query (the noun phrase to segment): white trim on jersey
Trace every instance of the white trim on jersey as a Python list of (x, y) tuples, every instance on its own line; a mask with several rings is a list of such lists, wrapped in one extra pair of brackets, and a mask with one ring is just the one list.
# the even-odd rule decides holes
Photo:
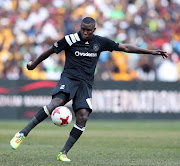
[(80, 41), (80, 39), (77, 33), (74, 34), (74, 35), (77, 41)]
[(66, 34), (65, 39), (69, 45), (70, 47), (73, 43), (77, 43), (75, 42), (80, 41), (80, 39), (77, 33), (73, 34), (67, 35)]
[(73, 43), (76, 43), (76, 38), (75, 40), (74, 34), (70, 34), (70, 37)]
[(65, 38), (67, 42), (70, 46), (73, 44), (70, 39), (69, 35), (66, 35)]
[(45, 112), (49, 117), (50, 115), (50, 114), (46, 106), (43, 106), (43, 108)]
[(91, 110), (92, 108), (91, 98), (87, 98), (86, 101), (88, 105), (90, 108)]

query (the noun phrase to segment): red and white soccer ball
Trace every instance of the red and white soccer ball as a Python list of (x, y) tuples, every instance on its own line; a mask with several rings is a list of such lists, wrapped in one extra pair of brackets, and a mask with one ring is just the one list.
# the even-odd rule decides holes
[(51, 118), (54, 124), (58, 126), (65, 126), (69, 124), (70, 122), (71, 124), (72, 118), (72, 114), (70, 110), (66, 107), (64, 106), (60, 106), (56, 108), (55, 108), (52, 113), (51, 116)]

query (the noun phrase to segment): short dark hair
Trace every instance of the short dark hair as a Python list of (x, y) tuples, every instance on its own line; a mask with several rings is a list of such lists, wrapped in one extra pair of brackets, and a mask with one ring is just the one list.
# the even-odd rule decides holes
[(82, 23), (89, 24), (93, 24), (95, 28), (96, 23), (94, 19), (90, 17), (85, 17), (82, 21)]

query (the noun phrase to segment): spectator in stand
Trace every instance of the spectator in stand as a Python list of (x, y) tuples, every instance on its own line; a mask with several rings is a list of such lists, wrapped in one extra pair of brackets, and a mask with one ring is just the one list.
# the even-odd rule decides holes
[(155, 71), (153, 67), (149, 57), (147, 56), (141, 56), (140, 60), (138, 62), (138, 66), (136, 70), (137, 72), (137, 77), (139, 80), (146, 81), (155, 81), (156, 76)]
[(170, 56), (170, 57), (161, 63), (157, 69), (157, 77), (158, 81), (173, 82), (178, 81), (178, 67), (176, 63), (173, 63), (172, 56)]
[[(164, 44), (168, 43), (172, 46), (173, 50), (172, 54), (176, 54), (176, 57), (180, 57), (180, 0), (160, 0), (156, 1), (152, 0), (145, 1), (141, 0), (130, 0), (126, 1), (122, 0), (86, 0), (88, 1), (82, 0), (30, 0), (10, 0), (6, 1), (0, 1), (0, 43), (3, 47), (0, 52), (0, 78), (13, 79), (10, 77), (6, 77), (9, 69), (6, 61), (10, 61), (9, 63), (15, 63), (17, 68), (13, 70), (18, 75), (20, 71), (22, 77), (13, 77), (17, 79), (53, 79), (63, 70), (57, 69), (58, 63), (62, 64), (62, 69), (64, 62), (64, 58), (58, 60), (53, 57), (45, 62), (35, 71), (31, 75), (25, 68), (25, 64), (36, 57), (40, 51), (41, 53), (51, 45), (48, 44), (56, 41), (66, 34), (72, 33), (76, 32), (80, 21), (83, 17), (88, 16), (93, 17), (97, 22), (97, 28), (96, 33), (102, 36), (107, 37), (120, 43), (131, 43), (145, 49), (162, 49)], [(126, 77), (120, 77), (118, 72), (118, 79), (112, 76), (114, 73), (112, 69), (116, 67), (116, 62), (112, 61), (114, 55), (109, 53), (109, 58), (103, 65), (99, 65), (97, 69), (96, 79), (111, 79), (122, 80)], [(135, 70), (140, 59), (141, 55), (134, 56), (129, 55), (125, 65), (128, 69), (125, 74), (129, 80), (135, 80), (137, 74)], [(18, 58), (11, 58), (15, 55), (10, 48), (15, 44), (19, 50), (20, 64)], [(152, 60), (152, 66), (156, 71), (156, 67), (160, 65), (157, 57)], [(180, 64), (179, 58), (175, 61), (170, 61), (175, 65)], [(105, 68), (108, 72), (102, 72)], [(43, 78), (40, 73), (43, 72)], [(53, 63), (55, 67), (51, 67)], [(133, 72), (133, 75), (128, 75)], [(29, 53), (28, 50), (32, 50)]]

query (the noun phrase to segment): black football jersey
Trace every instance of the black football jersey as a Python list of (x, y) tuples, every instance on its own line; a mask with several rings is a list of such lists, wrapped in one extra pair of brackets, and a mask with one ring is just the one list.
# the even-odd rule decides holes
[(60, 52), (65, 49), (65, 55), (66, 57), (64, 69), (61, 75), (62, 76), (66, 76), (70, 78), (79, 80), (87, 82), (90, 86), (92, 86), (94, 79), (94, 74), (97, 63), (101, 52), (104, 51), (110, 51), (117, 50), (119, 44), (105, 37), (97, 36), (99, 35), (94, 35), (91, 39), (87, 41), (83, 40), (83, 39), (80, 32), (77, 33), (68, 35), (67, 35), (53, 45), (54, 49), (54, 52), (58, 54)]

